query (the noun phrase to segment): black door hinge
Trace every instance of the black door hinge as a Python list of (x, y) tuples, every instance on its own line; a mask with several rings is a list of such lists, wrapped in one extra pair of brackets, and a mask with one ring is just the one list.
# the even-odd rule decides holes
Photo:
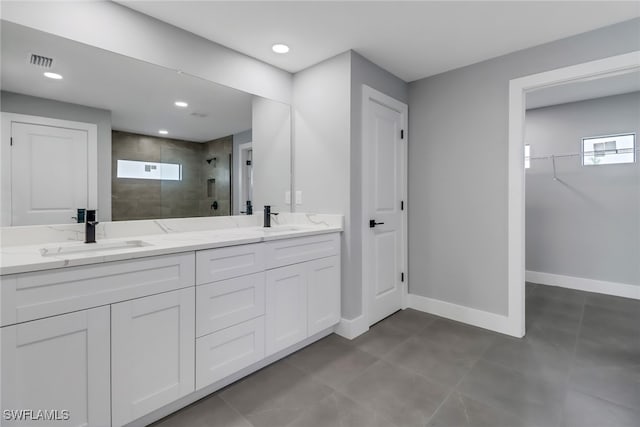
[(404, 282), (404, 272), (402, 272), (401, 275), (401, 282)]
[(401, 211), (405, 210), (404, 209), (404, 201), (401, 201)]
[(401, 135), (401, 139), (404, 139), (404, 130), (401, 130), (400, 137)]
[(248, 166), (252, 165), (252, 161), (251, 160), (247, 160), (246, 163), (247, 167)]
[(10, 137), (10, 146), (14, 145), (13, 144), (13, 139), (14, 138)]

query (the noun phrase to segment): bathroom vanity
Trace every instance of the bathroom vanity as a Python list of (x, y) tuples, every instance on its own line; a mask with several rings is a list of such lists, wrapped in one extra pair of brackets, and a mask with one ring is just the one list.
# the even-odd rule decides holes
[[(340, 235), (343, 217), (337, 216), (306, 221), (304, 214), (289, 214), (269, 230), (252, 223), (258, 216), (242, 218), (146, 221), (99, 224), (97, 246), (76, 241), (60, 243), (52, 241), (2, 247), (0, 290), (1, 396), (3, 409), (56, 410), (70, 419), (54, 422), (62, 426), (108, 426), (143, 425), (172, 412), (332, 332), (340, 317)], [(46, 233), (44, 226), (3, 230), (6, 243), (20, 234)], [(48, 233), (73, 233), (73, 225), (69, 225)], [(2, 425), (30, 425), (34, 422), (12, 422), (3, 418)]]

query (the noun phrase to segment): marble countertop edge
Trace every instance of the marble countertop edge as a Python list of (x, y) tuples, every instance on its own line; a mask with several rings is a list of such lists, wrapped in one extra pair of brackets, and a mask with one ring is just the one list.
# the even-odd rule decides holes
[(85, 244), (77, 241), (18, 246), (0, 247), (0, 276), (4, 276), (55, 269), (81, 266), (172, 254), (277, 240), (339, 232), (343, 231), (343, 227), (335, 225), (305, 225), (299, 226), (267, 229), (260, 227), (246, 227), (199, 231), (175, 232), (164, 234), (135, 236), (107, 239), (98, 239), (98, 243), (105, 243), (129, 241), (143, 241), (145, 246), (109, 249), (44, 256), (40, 253), (43, 248), (54, 248), (77, 247)]

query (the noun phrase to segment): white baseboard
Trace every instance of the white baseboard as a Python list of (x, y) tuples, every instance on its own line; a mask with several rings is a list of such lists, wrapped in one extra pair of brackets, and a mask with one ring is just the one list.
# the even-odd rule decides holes
[(447, 302), (426, 297), (413, 294), (408, 294), (408, 307), (421, 311), (475, 326), (497, 332), (505, 334), (519, 337), (520, 335), (515, 334), (512, 327), (510, 327), (509, 320), (507, 316), (497, 314)]
[(342, 318), (340, 322), (336, 327), (335, 333), (343, 337), (351, 340), (364, 333), (369, 330), (369, 326), (366, 321), (364, 315), (361, 315), (353, 319), (348, 319)]
[(533, 271), (526, 271), (525, 274), (526, 281), (541, 284), (604, 294), (636, 299), (640, 299), (640, 286), (621, 283), (604, 281), (577, 277), (560, 275)]

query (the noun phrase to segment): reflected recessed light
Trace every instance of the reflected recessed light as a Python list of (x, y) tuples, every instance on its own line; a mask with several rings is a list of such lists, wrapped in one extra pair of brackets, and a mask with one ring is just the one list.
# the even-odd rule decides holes
[(275, 44), (272, 46), (272, 50), (276, 53), (285, 54), (283, 53), (288, 53), (290, 49), (289, 46), (288, 46), (284, 44)]
[(177, 101), (173, 104), (178, 107), (184, 108), (188, 107), (188, 103), (183, 101)]
[(161, 129), (158, 132), (159, 134), (166, 135), (169, 133), (167, 130)]
[(59, 74), (51, 72), (44, 72), (44, 76), (51, 79), (55, 79), (58, 80), (63, 79), (63, 76)]

